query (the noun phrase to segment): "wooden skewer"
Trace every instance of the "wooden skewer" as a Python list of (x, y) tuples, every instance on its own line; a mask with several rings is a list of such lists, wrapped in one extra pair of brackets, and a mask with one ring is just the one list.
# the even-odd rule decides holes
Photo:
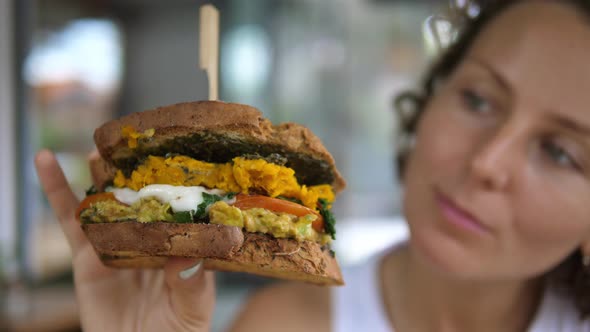
[(209, 91), (208, 100), (218, 100), (218, 66), (219, 60), (219, 12), (216, 7), (210, 4), (207, 4), (200, 7), (199, 47), (199, 67), (205, 71), (208, 78)]

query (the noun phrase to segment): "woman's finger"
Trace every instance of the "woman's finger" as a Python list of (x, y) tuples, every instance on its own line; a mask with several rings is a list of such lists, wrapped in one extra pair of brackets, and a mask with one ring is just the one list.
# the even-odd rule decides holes
[(79, 201), (72, 191), (53, 153), (48, 150), (42, 150), (37, 153), (35, 160), (35, 164), (38, 176), (43, 189), (53, 210), (56, 215), (67, 238), (73, 252), (75, 252), (87, 241), (75, 217), (75, 212), (79, 204)]
[(89, 153), (87, 157), (88, 160), (90, 161), (95, 160), (100, 158), (100, 155), (97, 149), (95, 149)]
[(215, 296), (214, 277), (213, 273), (204, 271), (202, 260), (189, 259), (183, 258), (171, 258), (165, 266), (165, 275), (166, 283), (170, 291), (170, 302), (177, 316), (185, 322), (192, 326), (201, 328), (208, 330), (215, 304)]

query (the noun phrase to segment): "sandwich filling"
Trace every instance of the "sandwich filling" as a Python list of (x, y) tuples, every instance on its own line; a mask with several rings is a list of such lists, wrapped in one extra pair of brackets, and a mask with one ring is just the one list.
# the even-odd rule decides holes
[(117, 171), (112, 186), (106, 188), (106, 192), (87, 196), (78, 209), (77, 215), (83, 223), (96, 222), (116, 222), (129, 221), (146, 222), (209, 223), (241, 227), (249, 232), (260, 232), (279, 238), (291, 238), (301, 241), (314, 241), (323, 244), (330, 242), (334, 237), (334, 221), (330, 209), (335, 196), (330, 184), (310, 186), (299, 184), (292, 169), (258, 157), (234, 157), (231, 162), (219, 164), (205, 162), (181, 155), (161, 156), (149, 155), (128, 177), (121, 171)]

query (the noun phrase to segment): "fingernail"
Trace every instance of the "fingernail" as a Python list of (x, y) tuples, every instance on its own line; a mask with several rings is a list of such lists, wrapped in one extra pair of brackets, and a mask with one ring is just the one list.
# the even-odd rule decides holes
[(186, 280), (192, 277), (201, 269), (203, 261), (201, 259), (198, 263), (191, 267), (182, 271), (179, 273), (179, 277), (184, 280)]
[(48, 150), (47, 149), (43, 149), (39, 151), (38, 150), (36, 157), (36, 162), (44, 166), (45, 165), (49, 164), (52, 157), (52, 153)]

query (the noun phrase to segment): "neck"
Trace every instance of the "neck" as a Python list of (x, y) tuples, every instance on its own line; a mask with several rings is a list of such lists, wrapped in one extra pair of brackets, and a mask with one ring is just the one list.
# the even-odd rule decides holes
[(389, 256), (382, 268), (384, 299), (392, 320), (397, 331), (484, 331), (484, 327), (490, 331), (525, 331), (532, 321), (542, 294), (542, 280), (498, 281), (474, 281), (456, 280), (437, 273), (421, 262), (408, 246)]

